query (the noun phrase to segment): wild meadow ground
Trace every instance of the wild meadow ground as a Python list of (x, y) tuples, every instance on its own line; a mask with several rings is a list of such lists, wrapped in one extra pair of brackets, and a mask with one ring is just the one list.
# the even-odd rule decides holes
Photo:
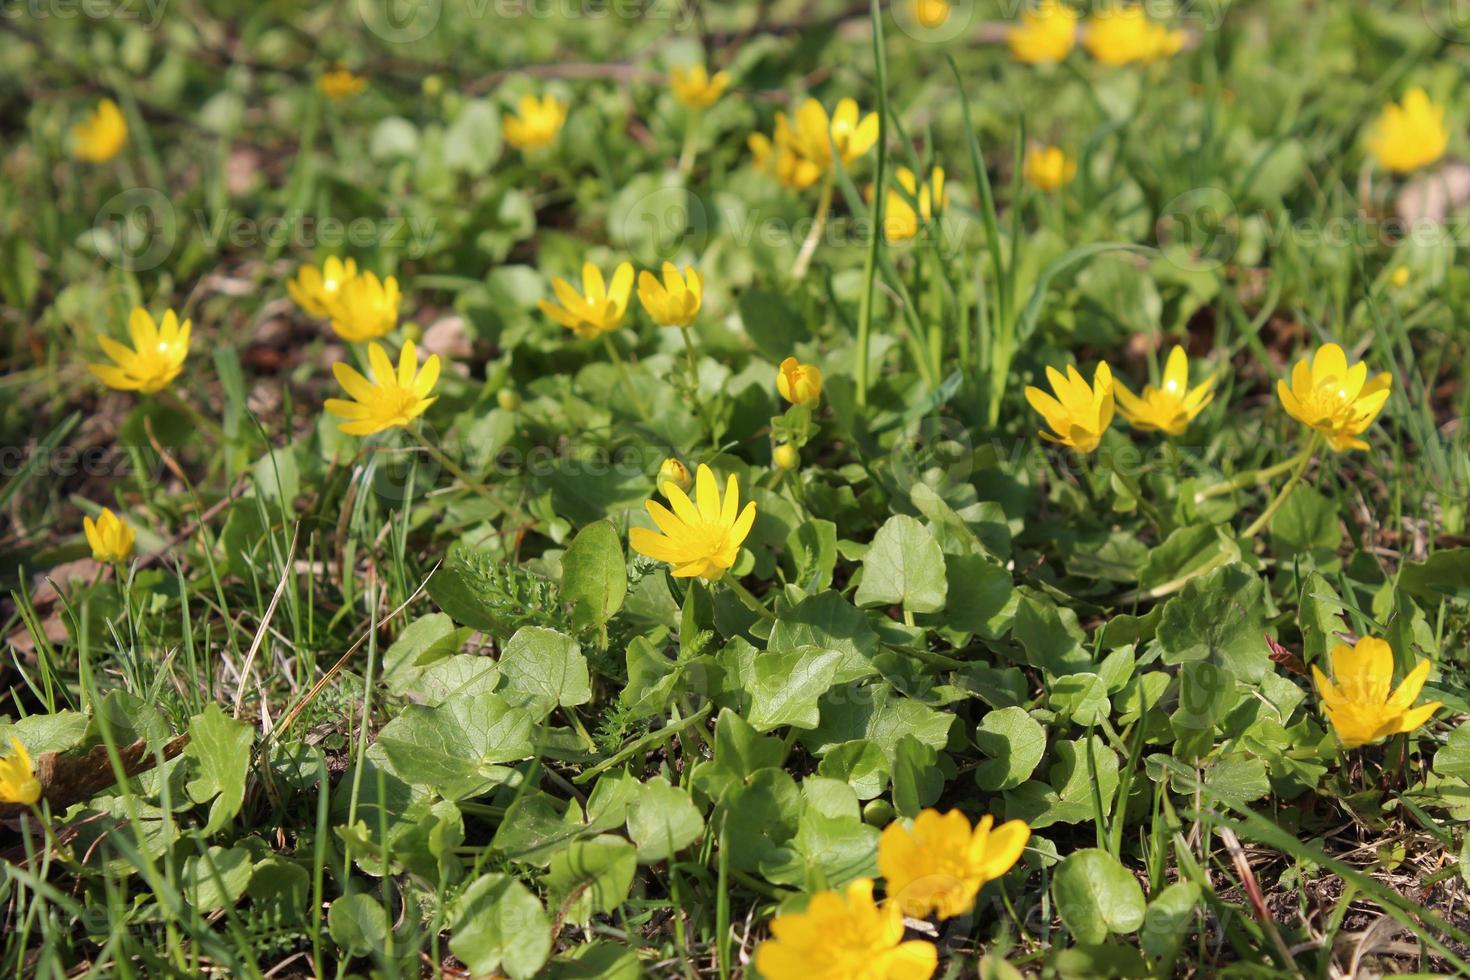
[(0, 964), (7, 976), (762, 977), (771, 980), (1470, 973), (1470, 665), (1465, 218), (1470, 212), (1470, 20), (1451, 2), (925, 0), (465, 0), (238, 3), (179, 0), (0, 0), (0, 859)]

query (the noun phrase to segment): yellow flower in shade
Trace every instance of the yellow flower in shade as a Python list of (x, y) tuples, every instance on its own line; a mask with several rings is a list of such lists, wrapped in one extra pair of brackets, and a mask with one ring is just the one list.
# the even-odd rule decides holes
[(1116, 381), (1115, 394), (1118, 413), (1135, 428), (1146, 431), (1159, 431), (1172, 436), (1182, 435), (1188, 426), (1213, 399), (1214, 375), (1210, 375), (1196, 387), (1189, 388), (1189, 367), (1187, 355), (1182, 347), (1176, 346), (1167, 357), (1162, 388), (1146, 384), (1141, 397), (1136, 395), (1120, 381)]
[(672, 263), (665, 262), (662, 267), (662, 282), (647, 270), (640, 272), (638, 279), (638, 295), (641, 303), (655, 323), (668, 327), (688, 327), (702, 308), (702, 278), (692, 266), (686, 266), (683, 277)]
[(87, 117), (73, 126), (71, 131), (72, 155), (78, 159), (93, 163), (103, 163), (116, 156), (127, 140), (127, 125), (124, 117), (116, 103), (110, 99), (103, 99)]
[(1151, 62), (1172, 56), (1182, 48), (1186, 35), (1182, 31), (1170, 29), (1150, 20), (1142, 6), (1128, 5), (1108, 7), (1098, 11), (1089, 19), (1083, 41), (1089, 53), (1098, 61), (1107, 65), (1118, 66), (1136, 62)]
[(889, 900), (897, 904), (905, 915), (921, 919), (932, 914), (943, 920), (969, 912), (982, 885), (1002, 876), (1017, 862), (1029, 838), (1031, 830), (1023, 820), (1012, 820), (996, 828), (990, 815), (984, 816), (972, 831), (968, 818), (957, 809), (943, 815), (933, 809), (924, 809), (914, 821), (911, 830), (896, 820), (885, 829), (879, 840), (878, 867), (885, 880)]
[(679, 578), (700, 577), (708, 581), (718, 580), (736, 561), (741, 545), (749, 533), (756, 515), (756, 506), (753, 500), (740, 509), (738, 479), (730, 474), (722, 500), (713, 472), (704, 463), (697, 467), (695, 483), (697, 505), (675, 482), (664, 482), (659, 488), (672, 507), (672, 511), (652, 499), (645, 506), (661, 534), (646, 528), (632, 528), (629, 532), (629, 543), (638, 554), (673, 565), (672, 575)]
[(601, 272), (591, 261), (583, 264), (583, 293), (579, 295), (571, 284), (559, 277), (553, 277), (552, 285), (560, 306), (543, 299), (538, 302), (539, 309), (547, 316), (571, 330), (583, 339), (592, 339), (620, 328), (626, 312), (634, 283), (634, 271), (631, 263), (626, 261), (617, 266), (609, 283), (605, 283)]
[[(884, 211), (885, 239), (895, 242), (910, 240), (918, 234), (921, 218), (927, 223), (945, 205), (944, 184), (945, 175), (942, 168), (934, 168), (929, 181), (919, 186), (914, 171), (900, 166), (895, 173), (895, 180), (907, 194), (890, 188)], [(870, 184), (867, 190), (867, 200), (872, 201), (874, 189)], [(914, 206), (912, 202), (917, 202), (917, 212)]]
[(1432, 668), (1429, 660), (1420, 660), (1390, 695), (1394, 662), (1393, 650), (1387, 642), (1373, 637), (1362, 637), (1353, 648), (1341, 643), (1330, 652), (1333, 681), (1313, 664), (1313, 677), (1327, 715), (1343, 745), (1352, 748), (1395, 734), (1411, 732), (1425, 723), (1443, 703), (1434, 701), (1414, 708), (1413, 703), (1420, 693)]
[(903, 914), (892, 901), (879, 906), (873, 899), (874, 883), (869, 879), (856, 879), (842, 893), (827, 890), (813, 895), (804, 912), (776, 916), (770, 923), (772, 938), (756, 947), (755, 964), (763, 980), (929, 980), (937, 966), (936, 946), (926, 940), (904, 940)]
[(781, 470), (790, 470), (796, 468), (800, 461), (799, 451), (792, 444), (783, 442), (773, 447), (772, 454), (773, 465)]
[[(838, 103), (830, 117), (821, 103), (815, 99), (807, 99), (798, 110), (789, 133), (790, 145), (798, 155), (814, 164), (825, 173), (834, 169), (834, 159), (839, 159), (844, 167), (849, 167), (873, 147), (879, 134), (878, 118), (876, 112), (860, 118), (856, 100), (845, 97)], [(784, 118), (778, 114), (778, 130)]]
[(379, 338), (391, 331), (397, 322), (401, 297), (397, 280), (390, 275), (381, 281), (373, 272), (367, 271), (347, 279), (326, 302), (333, 331), (344, 340), (358, 342)]
[(437, 398), (429, 396), (440, 373), (439, 355), (431, 355), (420, 369), (413, 341), (405, 341), (396, 370), (383, 348), (377, 343), (371, 343), (368, 350), (371, 381), (346, 363), (333, 363), (333, 374), (351, 399), (327, 399), (323, 407), (334, 416), (347, 420), (338, 426), (342, 432), (353, 435), (371, 435), (391, 428), (405, 426), (422, 414)]
[(503, 118), (503, 130), (506, 140), (520, 150), (535, 150), (549, 146), (558, 135), (567, 117), (567, 105), (551, 94), (546, 94), (541, 100), (529, 95), (522, 96), (518, 102), (516, 114), (505, 114)]
[(686, 466), (676, 458), (671, 457), (663, 460), (658, 471), (657, 483), (661, 486), (665, 484), (671, 484), (686, 492), (692, 483), (691, 478)]
[(366, 88), (367, 79), (357, 75), (345, 68), (338, 67), (318, 77), (317, 86), (320, 91), (334, 101), (343, 101), (362, 92)]
[(949, 0), (912, 0), (912, 12), (915, 20), (923, 27), (931, 30), (942, 26), (948, 19), (951, 13), (951, 5)]
[(1056, 398), (1033, 386), (1026, 387), (1025, 395), (1029, 404), (1042, 416), (1052, 433), (1041, 431), (1040, 435), (1049, 441), (1068, 446), (1081, 453), (1089, 453), (1096, 449), (1112, 420), (1115, 410), (1113, 377), (1107, 362), (1098, 364), (1091, 387), (1076, 368), (1069, 364), (1066, 376), (1048, 365), (1046, 372)]
[(1028, 183), (1045, 192), (1055, 191), (1074, 179), (1077, 167), (1076, 161), (1070, 158), (1060, 147), (1034, 145), (1028, 148), (1023, 164), (1023, 176)]
[(131, 310), (128, 327), (133, 346), (132, 350), (107, 336), (99, 336), (98, 340), (105, 354), (113, 361), (114, 365), (88, 364), (89, 370), (109, 388), (153, 393), (163, 389), (179, 375), (189, 352), (191, 323), (188, 319), (180, 324), (173, 310), (167, 310), (159, 324), (141, 307)]
[(1448, 132), (1444, 121), (1446, 109), (1430, 100), (1424, 89), (1416, 87), (1406, 92), (1400, 104), (1389, 103), (1369, 130), (1366, 141), (1369, 151), (1382, 166), (1393, 172), (1408, 172), (1435, 162), (1444, 154), (1448, 140)]
[(815, 364), (803, 364), (794, 357), (788, 357), (778, 366), (777, 379), (777, 388), (783, 398), (794, 404), (814, 404), (819, 398), (822, 390), (823, 378), (820, 370)]
[(1076, 42), (1078, 13), (1058, 0), (1041, 0), (1034, 8), (1021, 13), (1019, 23), (1007, 32), (1007, 42), (1012, 56), (1020, 61), (1035, 64), (1060, 62), (1071, 52)]
[(785, 187), (795, 190), (802, 190), (811, 186), (821, 177), (822, 171), (818, 165), (800, 156), (791, 145), (789, 128), (783, 114), (778, 114), (774, 141), (763, 134), (751, 134), (747, 140), (747, 145), (751, 151), (756, 169), (774, 178)]
[(38, 801), (41, 794), (41, 784), (36, 777), (32, 759), (19, 739), (11, 736), (11, 753), (0, 760), (0, 802), (30, 805)]
[(1278, 379), (1277, 390), (1280, 401), (1289, 415), (1323, 435), (1333, 450), (1368, 449), (1368, 444), (1359, 438), (1381, 411), (1391, 392), (1392, 378), (1386, 371), (1368, 379), (1366, 365), (1361, 362), (1349, 366), (1343, 348), (1330, 342), (1320, 348), (1312, 358), (1303, 358), (1294, 366), (1289, 386), (1285, 379)]
[(349, 258), (344, 261), (335, 256), (328, 256), (320, 269), (314, 265), (302, 265), (294, 279), (287, 281), (287, 291), (294, 301), (309, 315), (326, 318), (331, 315), (330, 306), (341, 288), (358, 274), (354, 259)]
[(703, 65), (695, 65), (691, 67), (677, 66), (670, 71), (669, 83), (676, 100), (685, 107), (693, 109), (704, 109), (716, 102), (726, 90), (730, 82), (729, 74), (722, 70), (711, 76)]
[(135, 541), (135, 533), (127, 523), (108, 508), (104, 507), (95, 521), (89, 516), (84, 516), (83, 527), (86, 540), (91, 548), (94, 560), (107, 563), (125, 561), (132, 553)]

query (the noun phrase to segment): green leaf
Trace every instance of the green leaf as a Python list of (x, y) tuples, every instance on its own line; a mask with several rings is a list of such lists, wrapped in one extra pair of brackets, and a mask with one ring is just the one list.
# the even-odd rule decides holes
[(841, 652), (806, 647), (784, 652), (767, 652), (756, 660), (752, 679), (749, 683), (752, 704), (749, 714), (749, 723), (758, 731), (766, 732), (782, 725), (805, 729), (816, 728), (820, 718), (818, 701), (833, 685), (835, 672), (842, 657)]
[[(383, 681), (394, 694), (401, 696), (411, 691), (415, 692), (426, 667), (446, 660), (459, 651), (473, 632), (470, 628), (457, 628), (451, 618), (443, 613), (432, 613), (417, 618), (406, 626), (385, 653), (383, 661)], [(494, 671), (495, 663), (487, 658), (475, 658), (484, 660), (484, 665)]]
[(243, 800), (254, 730), (249, 724), (228, 718), (217, 704), (209, 704), (202, 713), (191, 718), (189, 729), (190, 740), (184, 750), (185, 755), (197, 762), (198, 775), (185, 787), (191, 799), (198, 803), (214, 800), (207, 823), (201, 834), (208, 836), (223, 828), (239, 811)]
[(794, 606), (782, 612), (766, 644), (769, 651), (791, 651), (806, 647), (841, 651), (844, 655), (835, 675), (836, 682), (844, 683), (872, 676), (876, 673), (871, 661), (879, 654), (880, 645), (878, 636), (864, 613), (835, 591), (825, 591), (803, 599)]
[(1241, 565), (1229, 565), (1191, 581), (1165, 605), (1157, 634), (1167, 665), (1206, 660), (1226, 668), (1242, 681), (1256, 684), (1269, 667), (1269, 652), (1264, 640), (1266, 626), (1263, 602), (1263, 585), (1258, 575)]
[(568, 920), (577, 924), (586, 924), (593, 915), (613, 912), (626, 900), (637, 868), (637, 852), (633, 845), (618, 836), (601, 835), (588, 840), (575, 841), (552, 856), (546, 883), (554, 904), (565, 909)]
[(882, 750), (871, 740), (859, 739), (836, 746), (821, 759), (817, 770), (820, 775), (846, 782), (862, 801), (880, 796), (888, 782), (890, 770), (887, 759)]
[(946, 744), (956, 716), (935, 709), (899, 693), (889, 684), (880, 682), (869, 686), (847, 685), (835, 688), (824, 697), (820, 706), (821, 722), (815, 730), (801, 735), (801, 740), (819, 756), (842, 743), (860, 739), (869, 739), (879, 746), (889, 759), (893, 758), (898, 741), (905, 735), (911, 735), (933, 748), (942, 749)]
[(1084, 636), (1073, 610), (1059, 606), (1048, 596), (1032, 593), (1023, 595), (1017, 607), (1012, 634), (1024, 651), (1027, 662), (1054, 675), (1064, 675), (1092, 667), (1091, 656), (1084, 645)]
[(457, 623), (499, 636), (512, 634), (523, 625), (558, 625), (561, 621), (561, 601), (554, 583), (507, 563), (497, 554), (454, 545), (449, 550), (443, 563), (429, 581), (427, 589), (432, 599)]
[(860, 606), (900, 604), (909, 612), (922, 613), (938, 612), (944, 608), (947, 590), (944, 556), (930, 531), (916, 519), (905, 515), (896, 515), (889, 518), (877, 532), (863, 559), (861, 580), (854, 600)]
[(383, 950), (389, 930), (388, 917), (381, 905), (370, 895), (359, 893), (340, 897), (333, 901), (328, 912), (328, 929), (332, 940), (350, 956), (357, 957), (368, 956)]
[(452, 698), (437, 706), (409, 705), (380, 731), (377, 742), (394, 774), (410, 784), (430, 786), (450, 800), (477, 795), (504, 781), (512, 774), (498, 763), (530, 758), (534, 751), (532, 740), (533, 719), (526, 711), (512, 706), (495, 694), (489, 692)]
[(1105, 941), (1110, 933), (1131, 933), (1143, 924), (1147, 909), (1142, 890), (1134, 876), (1114, 857), (1101, 849), (1089, 848), (1073, 852), (1058, 865), (1053, 873), (1052, 890), (1058, 914), (1077, 941), (1086, 944), (1099, 944)]
[(1048, 705), (1057, 712), (1060, 719), (1069, 720), (1080, 728), (1088, 728), (1098, 724), (1107, 717), (1110, 709), (1106, 685), (1097, 673), (1075, 673), (1056, 678), (1051, 684), (1048, 693)]
[(810, 336), (806, 320), (794, 306), (792, 299), (768, 290), (756, 288), (741, 290), (738, 304), (740, 316), (746, 333), (759, 351), (772, 362), (777, 362), (790, 354), (793, 346)]
[(1024, 783), (1041, 762), (1046, 744), (1045, 729), (1021, 707), (1008, 707), (987, 713), (978, 726), (975, 739), (980, 751), (991, 758), (975, 767), (975, 781), (980, 788), (992, 791), (1011, 789)]
[(444, 161), (447, 166), (475, 176), (487, 174), (502, 152), (502, 138), (499, 112), (491, 103), (481, 98), (464, 102), (458, 115), (446, 131), (444, 145)]
[(551, 924), (541, 903), (521, 882), (505, 874), (491, 873), (480, 877), (468, 887), (455, 904), (448, 949), (475, 975), (487, 975), (502, 971), (515, 980), (532, 977), (542, 968), (550, 954), (552, 946)]
[(935, 802), (944, 788), (945, 774), (938, 766), (938, 753), (933, 747), (926, 745), (909, 735), (905, 735), (896, 743), (892, 772), (893, 800), (896, 811), (906, 817), (915, 817), (925, 807)]
[(579, 629), (604, 626), (621, 607), (627, 592), (627, 572), (620, 536), (608, 521), (598, 521), (583, 528), (572, 541), (562, 558), (562, 599), (573, 604), (572, 623)]
[(587, 664), (577, 641), (557, 631), (541, 627), (524, 627), (513, 636), (502, 651), (499, 664), (504, 686), (499, 692), (510, 705), (527, 709), (537, 720), (543, 718), (558, 706), (573, 706), (587, 703), (592, 695)]
[(814, 518), (799, 524), (786, 538), (786, 548), (792, 559), (796, 572), (794, 580), (799, 587), (809, 594), (815, 594), (830, 586), (837, 556), (837, 535), (835, 522)]
[(253, 871), (253, 865), (249, 851), (242, 847), (225, 848), (211, 845), (204, 854), (191, 856), (184, 862), (181, 879), (186, 901), (199, 912), (209, 912), (235, 905), (248, 887)]
[(998, 639), (1010, 628), (1018, 607), (1018, 597), (1010, 572), (990, 559), (980, 555), (948, 555), (946, 559), (949, 575), (948, 593), (943, 623), (954, 629), (977, 634), (987, 639)]
[(1180, 881), (1167, 886), (1149, 903), (1140, 937), (1144, 951), (1152, 957), (1172, 960), (1190, 931), (1190, 925), (1202, 897), (1202, 889), (1194, 881)]
[(668, 859), (698, 839), (704, 827), (703, 819), (686, 791), (660, 778), (642, 784), (629, 810), (627, 823), (630, 836), (638, 846), (638, 860), (643, 863), (654, 863)]

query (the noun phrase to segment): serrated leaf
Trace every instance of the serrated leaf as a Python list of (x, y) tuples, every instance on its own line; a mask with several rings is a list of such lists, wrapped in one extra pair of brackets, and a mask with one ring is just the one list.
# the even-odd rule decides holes
[(504, 781), (511, 773), (498, 764), (528, 758), (534, 753), (532, 738), (533, 719), (526, 711), (512, 706), (492, 692), (454, 697), (435, 707), (409, 705), (380, 731), (377, 742), (394, 774), (409, 784), (432, 787), (448, 799), (458, 799), (478, 794)]

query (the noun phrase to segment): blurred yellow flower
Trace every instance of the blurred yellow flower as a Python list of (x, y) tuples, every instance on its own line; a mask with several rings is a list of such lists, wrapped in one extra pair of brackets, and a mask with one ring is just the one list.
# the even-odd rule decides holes
[(1353, 648), (1341, 643), (1329, 653), (1335, 684), (1314, 664), (1312, 668), (1314, 680), (1329, 719), (1345, 747), (1352, 748), (1395, 734), (1411, 732), (1425, 723), (1443, 703), (1435, 702), (1413, 707), (1430, 673), (1431, 663), (1421, 659), (1391, 694), (1394, 657), (1391, 645), (1376, 637), (1362, 637)]
[(347, 279), (326, 302), (334, 332), (343, 339), (356, 342), (380, 338), (390, 332), (397, 322), (401, 298), (399, 287), (395, 277), (389, 276), (382, 280), (369, 270)]
[(602, 273), (592, 262), (585, 262), (583, 268), (583, 293), (579, 295), (571, 284), (559, 277), (553, 277), (552, 285), (560, 306), (543, 299), (537, 302), (539, 309), (547, 316), (571, 330), (583, 339), (592, 339), (614, 331), (622, 324), (633, 288), (634, 270), (631, 262), (625, 261), (617, 266), (609, 283), (605, 283)]
[(876, 112), (860, 118), (856, 101), (850, 97), (840, 100), (829, 118), (826, 108), (816, 99), (808, 98), (797, 111), (790, 134), (791, 145), (799, 155), (815, 164), (825, 173), (834, 169), (834, 152), (844, 167), (849, 167), (874, 146), (879, 133), (879, 122)]
[[(910, 240), (918, 234), (921, 218), (926, 222), (931, 220), (945, 205), (944, 182), (945, 176), (943, 168), (935, 167), (929, 181), (920, 186), (913, 171), (905, 167), (898, 167), (895, 173), (895, 180), (908, 196), (890, 187), (884, 211), (885, 239), (895, 242)], [(866, 196), (870, 202), (874, 192), (873, 185), (868, 186)], [(917, 212), (911, 201), (917, 202)]]
[(30, 805), (38, 801), (41, 794), (41, 784), (36, 777), (32, 759), (19, 739), (11, 736), (11, 753), (0, 760), (0, 802)]
[(1028, 183), (1045, 192), (1055, 191), (1074, 179), (1077, 167), (1076, 161), (1070, 158), (1060, 147), (1032, 145), (1028, 148), (1023, 165), (1023, 176)]
[(720, 71), (711, 76), (703, 64), (690, 67), (676, 66), (671, 70), (669, 78), (670, 87), (677, 101), (689, 109), (704, 109), (716, 102), (726, 90), (731, 80), (728, 72)]
[(287, 281), (287, 290), (292, 299), (309, 315), (326, 318), (331, 315), (330, 306), (340, 289), (357, 275), (355, 260), (349, 258), (344, 261), (335, 256), (328, 256), (320, 269), (313, 265), (302, 265), (294, 279)]
[(1399, 266), (1393, 270), (1389, 278), (1390, 284), (1396, 287), (1401, 288), (1409, 283), (1411, 276), (1410, 269), (1406, 266)]
[(1172, 436), (1182, 435), (1188, 426), (1213, 399), (1214, 375), (1207, 376), (1197, 387), (1189, 388), (1189, 365), (1187, 355), (1182, 347), (1176, 346), (1167, 357), (1162, 388), (1146, 384), (1141, 397), (1136, 395), (1121, 381), (1116, 381), (1115, 393), (1118, 413), (1135, 428), (1146, 431), (1159, 431)]
[(903, 914), (893, 901), (878, 905), (873, 898), (874, 882), (865, 878), (850, 882), (844, 892), (822, 891), (812, 897), (804, 912), (776, 916), (770, 923), (771, 939), (760, 944), (755, 951), (755, 966), (764, 980), (929, 980), (937, 966), (937, 949), (927, 940), (904, 940)]
[(822, 390), (823, 376), (818, 365), (801, 363), (794, 357), (788, 357), (778, 366), (777, 379), (778, 390), (782, 397), (794, 404), (814, 404), (819, 398)]
[(799, 452), (792, 444), (783, 442), (775, 446), (772, 451), (772, 460), (775, 467), (782, 470), (790, 470), (795, 468), (800, 462)]
[(357, 75), (343, 67), (338, 67), (321, 75), (317, 81), (318, 89), (334, 101), (342, 101), (358, 94), (364, 90), (367, 84), (367, 79)]
[(1022, 11), (1018, 25), (1008, 31), (1007, 40), (1011, 55), (1019, 61), (1035, 64), (1059, 62), (1071, 52), (1076, 42), (1078, 15), (1076, 11), (1058, 0), (1040, 0), (1033, 9)]
[(1393, 172), (1408, 172), (1435, 162), (1444, 154), (1448, 140), (1448, 131), (1444, 123), (1446, 108), (1431, 101), (1423, 88), (1415, 87), (1406, 92), (1400, 104), (1389, 103), (1370, 128), (1366, 141), (1369, 151), (1382, 166)]
[(402, 348), (396, 370), (383, 348), (378, 343), (371, 343), (368, 349), (371, 380), (346, 363), (333, 363), (333, 374), (351, 399), (327, 399), (323, 405), (327, 412), (346, 420), (338, 426), (342, 432), (354, 435), (371, 435), (390, 428), (406, 426), (425, 411), (437, 398), (429, 396), (440, 374), (440, 358), (433, 354), (419, 367), (414, 343), (406, 341)]
[(1091, 387), (1075, 367), (1068, 365), (1066, 376), (1048, 365), (1046, 372), (1056, 398), (1033, 386), (1026, 386), (1025, 393), (1026, 400), (1043, 418), (1052, 431), (1038, 433), (1046, 440), (1070, 447), (1081, 453), (1089, 453), (1096, 449), (1112, 420), (1115, 410), (1113, 378), (1108, 363), (1098, 364)]
[(128, 327), (133, 346), (132, 350), (106, 336), (99, 336), (98, 340), (104, 352), (115, 364), (88, 364), (89, 370), (109, 388), (153, 393), (163, 389), (179, 375), (189, 352), (191, 323), (188, 319), (180, 325), (173, 310), (166, 310), (160, 325), (146, 311), (140, 307), (131, 311)]
[(127, 137), (127, 125), (124, 117), (116, 103), (110, 99), (101, 99), (93, 112), (71, 128), (71, 148), (74, 158), (93, 163), (103, 163), (113, 158), (122, 149)]
[(885, 829), (879, 840), (878, 869), (885, 879), (888, 898), (910, 917), (923, 918), (933, 914), (944, 920), (970, 912), (979, 889), (987, 882), (1001, 877), (1017, 862), (1029, 838), (1031, 829), (1022, 820), (1012, 820), (993, 830), (993, 817), (986, 814), (972, 830), (968, 819), (959, 809), (943, 814), (927, 808), (916, 817), (911, 830), (896, 820)]
[(684, 491), (688, 490), (692, 481), (687, 467), (678, 459), (671, 457), (663, 459), (658, 472), (657, 481), (658, 485), (671, 484)]
[(641, 271), (638, 278), (638, 294), (641, 304), (656, 324), (668, 327), (688, 327), (702, 308), (702, 279), (695, 268), (686, 265), (682, 278), (676, 266), (666, 261), (662, 267), (662, 282), (649, 271)]
[(928, 29), (934, 29), (943, 25), (948, 19), (951, 13), (951, 3), (947, 0), (912, 0), (912, 12), (915, 20), (922, 26)]
[(738, 480), (735, 474), (730, 474), (722, 500), (713, 472), (702, 463), (697, 468), (695, 483), (697, 504), (674, 482), (663, 482), (659, 488), (672, 507), (672, 512), (654, 500), (647, 500), (645, 506), (661, 534), (646, 528), (631, 528), (628, 540), (633, 549), (644, 556), (672, 565), (675, 578), (700, 577), (708, 581), (718, 580), (736, 562), (742, 544), (751, 529), (756, 513), (756, 506), (753, 500), (740, 509)]
[(1084, 33), (1083, 44), (1095, 59), (1106, 65), (1119, 66), (1135, 62), (1151, 62), (1172, 56), (1181, 49), (1186, 38), (1184, 31), (1170, 29), (1149, 19), (1143, 7), (1135, 5), (1105, 7), (1095, 12), (1089, 20)]
[(1291, 416), (1324, 436), (1334, 451), (1369, 448), (1368, 443), (1358, 438), (1377, 417), (1390, 395), (1392, 384), (1391, 375), (1385, 372), (1368, 379), (1366, 363), (1360, 362), (1349, 366), (1343, 349), (1334, 342), (1321, 347), (1312, 358), (1299, 360), (1292, 371), (1290, 384), (1284, 379), (1278, 379), (1277, 392), (1282, 405)]
[(99, 562), (124, 562), (132, 553), (135, 541), (135, 532), (126, 522), (105, 506), (95, 521), (89, 516), (84, 516), (83, 527), (86, 540), (92, 551), (93, 559)]
[(523, 95), (518, 102), (516, 114), (505, 114), (503, 118), (503, 130), (505, 138), (513, 146), (522, 150), (536, 150), (550, 145), (556, 138), (566, 119), (568, 110), (567, 105), (549, 93), (539, 100), (531, 95)]
[(818, 165), (802, 157), (794, 150), (790, 141), (790, 131), (783, 114), (777, 114), (775, 141), (759, 133), (751, 134), (746, 141), (754, 159), (754, 165), (757, 170), (774, 178), (785, 187), (796, 190), (802, 190), (811, 186), (821, 177), (822, 171)]

